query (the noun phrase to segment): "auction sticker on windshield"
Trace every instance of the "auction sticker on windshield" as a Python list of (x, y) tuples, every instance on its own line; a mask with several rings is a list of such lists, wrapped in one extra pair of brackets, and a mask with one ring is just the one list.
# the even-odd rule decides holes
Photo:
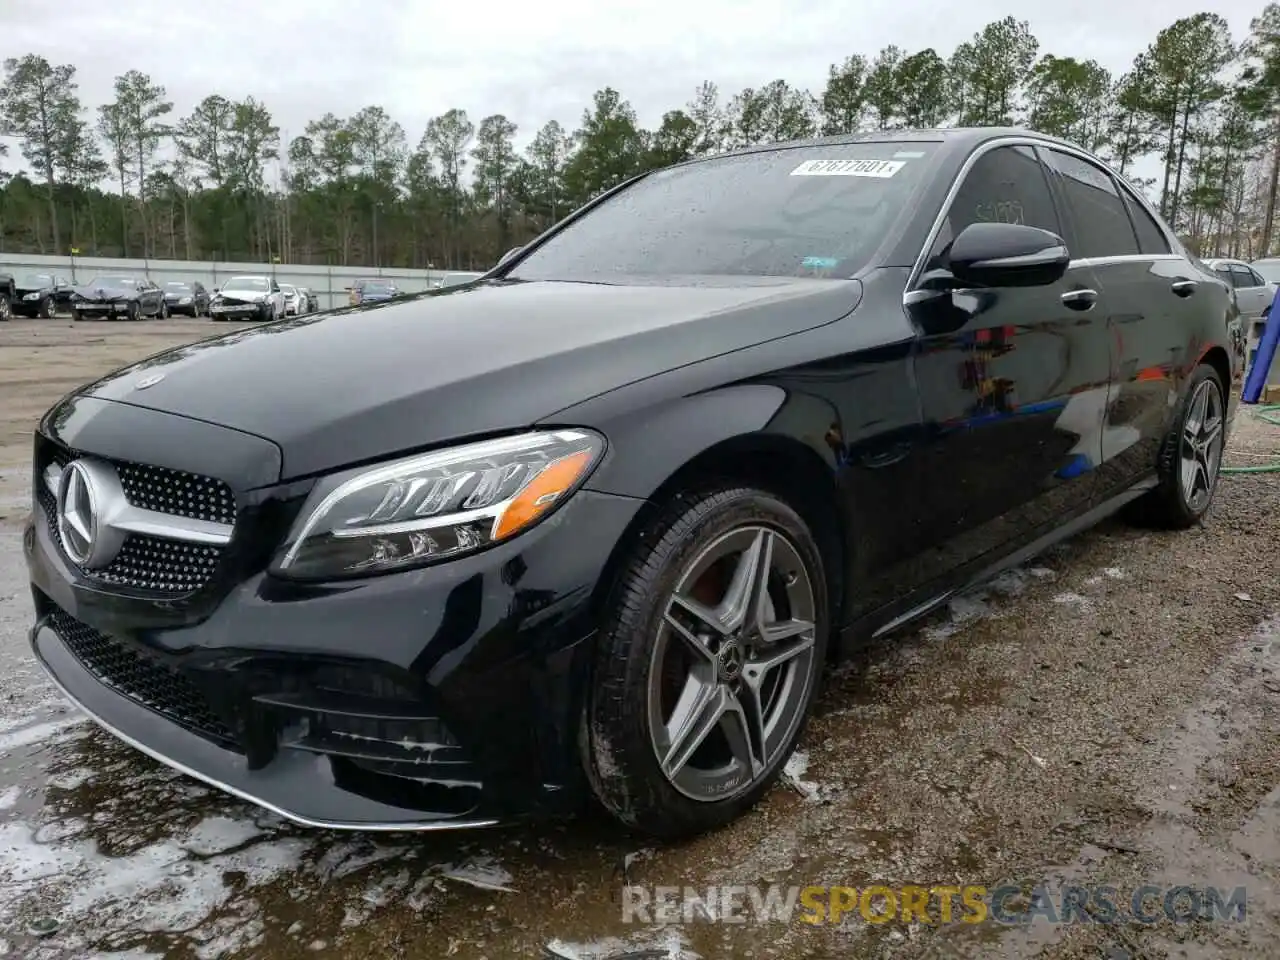
[(907, 162), (902, 160), (811, 160), (801, 164), (791, 172), (790, 176), (851, 176), (881, 178), (893, 177)]

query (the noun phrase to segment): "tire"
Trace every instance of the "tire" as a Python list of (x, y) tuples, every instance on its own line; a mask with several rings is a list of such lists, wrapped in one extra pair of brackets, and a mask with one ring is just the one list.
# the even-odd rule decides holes
[[(1198, 524), (1209, 510), (1220, 474), (1225, 435), (1226, 393), (1217, 373), (1209, 364), (1201, 364), (1193, 371), (1173, 421), (1173, 425), (1161, 444), (1157, 467), (1158, 486), (1134, 503), (1130, 516), (1138, 524), (1172, 530), (1185, 529)], [(1206, 434), (1202, 421), (1207, 410), (1210, 427)], [(1197, 434), (1194, 442), (1188, 435), (1189, 428)]]
[(157, 318), (161, 320), (166, 320), (169, 318), (170, 314), (166, 301), (162, 300), (156, 314)]
[[(827, 587), (821, 556), (809, 529), (793, 509), (771, 494), (756, 489), (721, 486), (675, 496), (638, 539), (613, 586), (598, 641), (593, 678), (584, 708), (580, 743), (585, 771), (596, 797), (620, 822), (660, 839), (690, 836), (727, 824), (759, 800), (775, 780), (803, 730), (819, 685), (826, 656), (828, 625)], [(695, 625), (688, 603), (700, 604), (704, 616), (719, 599), (725, 572), (770, 542), (771, 570), (760, 617), (747, 617), (739, 630), (724, 630), (712, 640), (709, 628), (699, 641), (687, 628)], [(774, 735), (751, 739), (743, 708), (724, 715), (693, 750), (665, 732), (685, 696), (695, 689), (696, 680), (709, 708), (716, 697), (732, 705), (758, 703), (752, 691), (782, 690), (766, 711)], [(757, 642), (759, 622), (808, 626), (756, 660), (751, 648)], [(782, 650), (794, 653), (774, 668), (760, 666)], [(716, 555), (727, 551), (726, 558), (706, 568)], [(659, 753), (673, 761), (664, 770)], [(677, 601), (676, 593), (698, 599)]]
[(136, 301), (130, 301), (127, 306), (126, 316), (128, 321), (133, 322), (139, 321), (142, 317), (140, 310), (140, 304)]
[(12, 313), (10, 302), (7, 295), (0, 293), (0, 322), (5, 322), (9, 321)]
[(52, 319), (55, 315), (54, 303), (52, 297), (47, 297), (42, 299), (37, 310), (37, 316), (41, 319)]
[(84, 322), (84, 317), (81, 312), (73, 307), (71, 310), (71, 317), (73, 322)]

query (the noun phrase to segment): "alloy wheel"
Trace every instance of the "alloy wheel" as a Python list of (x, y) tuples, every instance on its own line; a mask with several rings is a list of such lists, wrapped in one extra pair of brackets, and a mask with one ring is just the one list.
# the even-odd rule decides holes
[(796, 546), (781, 532), (764, 526), (745, 526), (720, 535), (687, 566), (667, 601), (649, 669), (648, 702), (650, 740), (663, 774), (676, 790), (692, 799), (706, 802), (725, 801), (744, 792), (770, 772), (803, 717), (814, 675), (816, 601), (812, 583)]
[(1205, 379), (1198, 385), (1189, 402), (1183, 426), (1179, 452), (1179, 481), (1182, 494), (1188, 509), (1197, 514), (1207, 508), (1218, 476), (1223, 446), (1223, 404), (1220, 391), (1213, 379)]

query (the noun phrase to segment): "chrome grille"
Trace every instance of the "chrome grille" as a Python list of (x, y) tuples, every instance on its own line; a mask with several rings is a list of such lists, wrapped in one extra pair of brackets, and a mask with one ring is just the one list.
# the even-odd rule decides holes
[(193, 732), (226, 747), (236, 749), (237, 741), (231, 729), (213, 712), (207, 699), (183, 673), (172, 666), (114, 638), (110, 637), (79, 621), (55, 606), (50, 614), (50, 625), (80, 662), (101, 682), (125, 696)]
[[(189, 594), (206, 586), (216, 574), (226, 548), (131, 533), (112, 562), (102, 570), (83, 571), (85, 576), (105, 584), (165, 595)], [(176, 516), (225, 524), (235, 523), (235, 497), (229, 486), (219, 479), (164, 468), (107, 459), (115, 467), (127, 499), (134, 506)], [(45, 468), (54, 463), (61, 469), (80, 455), (47, 441), (42, 463), (38, 464), (37, 481), (43, 478)], [(52, 539), (62, 546), (56, 515), (56, 498), (46, 485), (40, 482), (36, 494), (45, 512)]]

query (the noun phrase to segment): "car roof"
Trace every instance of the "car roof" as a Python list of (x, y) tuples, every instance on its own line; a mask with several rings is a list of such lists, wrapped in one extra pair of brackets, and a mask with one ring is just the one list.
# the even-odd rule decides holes
[(1021, 127), (962, 127), (958, 128), (892, 129), (858, 132), (749, 146), (722, 153), (694, 158), (675, 166), (681, 166), (703, 162), (728, 156), (739, 156), (785, 149), (808, 148), (865, 143), (940, 143), (946, 151), (967, 154), (974, 148), (990, 140), (1011, 137), (1033, 139), (1049, 145), (1059, 145), (1078, 151), (1079, 147), (1063, 139)]

